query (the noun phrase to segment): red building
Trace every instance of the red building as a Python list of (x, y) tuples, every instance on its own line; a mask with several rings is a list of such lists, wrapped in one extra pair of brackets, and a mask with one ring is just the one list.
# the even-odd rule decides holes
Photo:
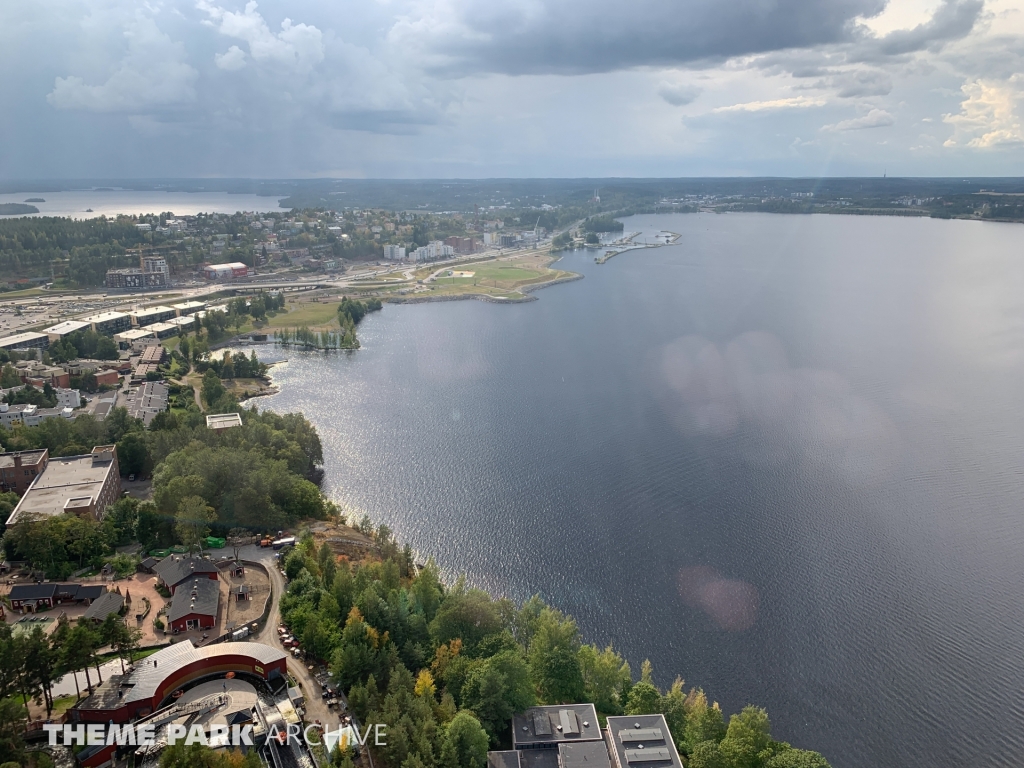
[(196, 649), (189, 640), (185, 640), (167, 647), (138, 663), (133, 671), (125, 675), (112, 675), (90, 695), (69, 712), (72, 722), (114, 723), (122, 724), (150, 714), (173, 700), (172, 694), (188, 684), (202, 679), (223, 677), (230, 672), (270, 681), (285, 677), (287, 654), (263, 644), (247, 642), (228, 642)]
[(116, 370), (105, 369), (96, 371), (95, 378), (98, 385), (116, 386), (119, 382), (120, 378)]
[(212, 629), (215, 625), (219, 607), (220, 589), (219, 581), (197, 576), (192, 580), (180, 583), (174, 593), (168, 613), (168, 622), (175, 633), (198, 629)]
[(46, 468), (49, 458), (47, 449), (4, 453), (0, 453), (0, 492), (12, 491), (20, 495), (24, 493), (37, 475), (42, 473)]
[(219, 570), (215, 564), (208, 559), (194, 556), (172, 555), (160, 561), (152, 570), (157, 574), (161, 582), (173, 595), (177, 588), (182, 582), (199, 577), (214, 580), (218, 579)]

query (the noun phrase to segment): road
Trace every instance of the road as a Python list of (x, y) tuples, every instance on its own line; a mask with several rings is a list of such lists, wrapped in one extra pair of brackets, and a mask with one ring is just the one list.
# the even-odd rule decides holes
[[(249, 545), (240, 549), (239, 555), (244, 560), (257, 561), (264, 565), (269, 573), (272, 586), (272, 606), (266, 623), (261, 631), (251, 636), (252, 640), (279, 649), (288, 655), (288, 671), (298, 683), (306, 700), (305, 710), (307, 723), (317, 719), (326, 726), (335, 729), (340, 725), (339, 714), (327, 708), (320, 695), (321, 688), (302, 660), (294, 658), (289, 650), (284, 648), (277, 629), (281, 622), (279, 601), (286, 588), (286, 582), (279, 569), (275, 551), (270, 548), (262, 548), (256, 545)], [(215, 559), (224, 556), (234, 556), (234, 551), (230, 548), (219, 550), (212, 550), (208, 553)]]
[[(173, 285), (156, 295), (142, 293), (132, 294), (112, 294), (101, 288), (91, 293), (40, 295), (4, 300), (0, 297), (0, 338), (20, 333), (35, 327), (39, 328), (105, 311), (129, 312), (144, 306), (172, 301), (165, 297), (170, 293), (175, 303), (199, 298), (226, 290), (242, 288), (306, 288), (321, 287), (333, 290), (350, 287), (357, 282), (401, 270), (408, 276), (423, 264), (406, 265), (398, 262), (342, 276), (304, 276), (275, 273), (225, 282), (209, 283), (194, 281), (180, 285)], [(430, 263), (439, 267), (498, 257), (517, 252), (497, 250), (469, 256), (463, 255)], [(19, 316), (14, 314), (15, 306), (23, 308), (25, 314)]]

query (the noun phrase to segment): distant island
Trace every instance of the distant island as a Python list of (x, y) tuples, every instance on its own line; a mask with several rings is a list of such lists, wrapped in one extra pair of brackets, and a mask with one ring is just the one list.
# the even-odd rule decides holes
[(45, 203), (46, 201), (45, 199), (41, 198), (29, 198), (24, 201), (26, 203)]
[(39, 209), (33, 205), (18, 203), (0, 203), (0, 215), (8, 215), (12, 216), (25, 215), (39, 213)]

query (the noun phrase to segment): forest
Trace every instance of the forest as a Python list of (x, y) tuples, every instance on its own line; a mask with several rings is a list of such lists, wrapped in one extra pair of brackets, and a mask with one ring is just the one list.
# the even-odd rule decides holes
[[(679, 677), (664, 691), (656, 685), (650, 662), (644, 662), (637, 680), (627, 662), (612, 647), (602, 648), (584, 642), (575, 621), (535, 596), (521, 604), (472, 588), (463, 577), (446, 586), (433, 560), (418, 570), (408, 547), (400, 547), (386, 526), (375, 528), (365, 519), (358, 527), (374, 537), (381, 558), (352, 564), (306, 535), (284, 560), (290, 586), (281, 601), (282, 617), (307, 652), (327, 661), (336, 680), (348, 693), (350, 706), (363, 722), (388, 723), (388, 744), (375, 750), (374, 760), (392, 768), (484, 768), (488, 749), (511, 748), (510, 719), (513, 713), (533, 705), (593, 701), (602, 718), (614, 714), (664, 714), (674, 741), (691, 768), (828, 768), (823, 756), (773, 739), (766, 711), (751, 705), (728, 718), (700, 687), (687, 688)], [(347, 758), (336, 753), (335, 764), (344, 765)]]
[[(206, 428), (204, 414), (194, 406), (180, 413), (160, 413), (147, 429), (122, 408), (115, 408), (102, 423), (85, 414), (72, 419), (48, 419), (33, 427), (0, 428), (0, 448), (6, 450), (48, 449), (53, 457), (86, 454), (96, 445), (115, 443), (122, 476), (153, 474), (154, 503), (125, 499), (114, 505), (102, 521), (63, 515), (28, 526), (17, 526), (5, 534), (4, 543), (8, 558), (23, 559), (51, 579), (62, 579), (81, 567), (98, 566), (112, 556), (114, 547), (140, 540), (146, 549), (174, 544), (181, 538), (175, 528), (181, 508), (199, 499), (204, 507), (205, 525), (222, 534), (239, 525), (257, 531), (276, 530), (301, 519), (322, 518), (336, 511), (313, 481), (319, 480), (322, 449), (314, 428), (300, 415), (244, 410), (235, 406), (244, 419), (242, 427), (219, 432)], [(12, 510), (17, 498), (0, 497), (0, 513)]]

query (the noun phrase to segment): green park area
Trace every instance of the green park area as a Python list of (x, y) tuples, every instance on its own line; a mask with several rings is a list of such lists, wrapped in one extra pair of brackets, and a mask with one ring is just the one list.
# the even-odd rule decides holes
[(289, 302), (286, 306), (286, 310), (268, 318), (267, 326), (271, 328), (289, 328), (326, 326), (330, 325), (337, 327), (337, 314), (338, 304), (336, 300), (325, 300), (319, 301)]

